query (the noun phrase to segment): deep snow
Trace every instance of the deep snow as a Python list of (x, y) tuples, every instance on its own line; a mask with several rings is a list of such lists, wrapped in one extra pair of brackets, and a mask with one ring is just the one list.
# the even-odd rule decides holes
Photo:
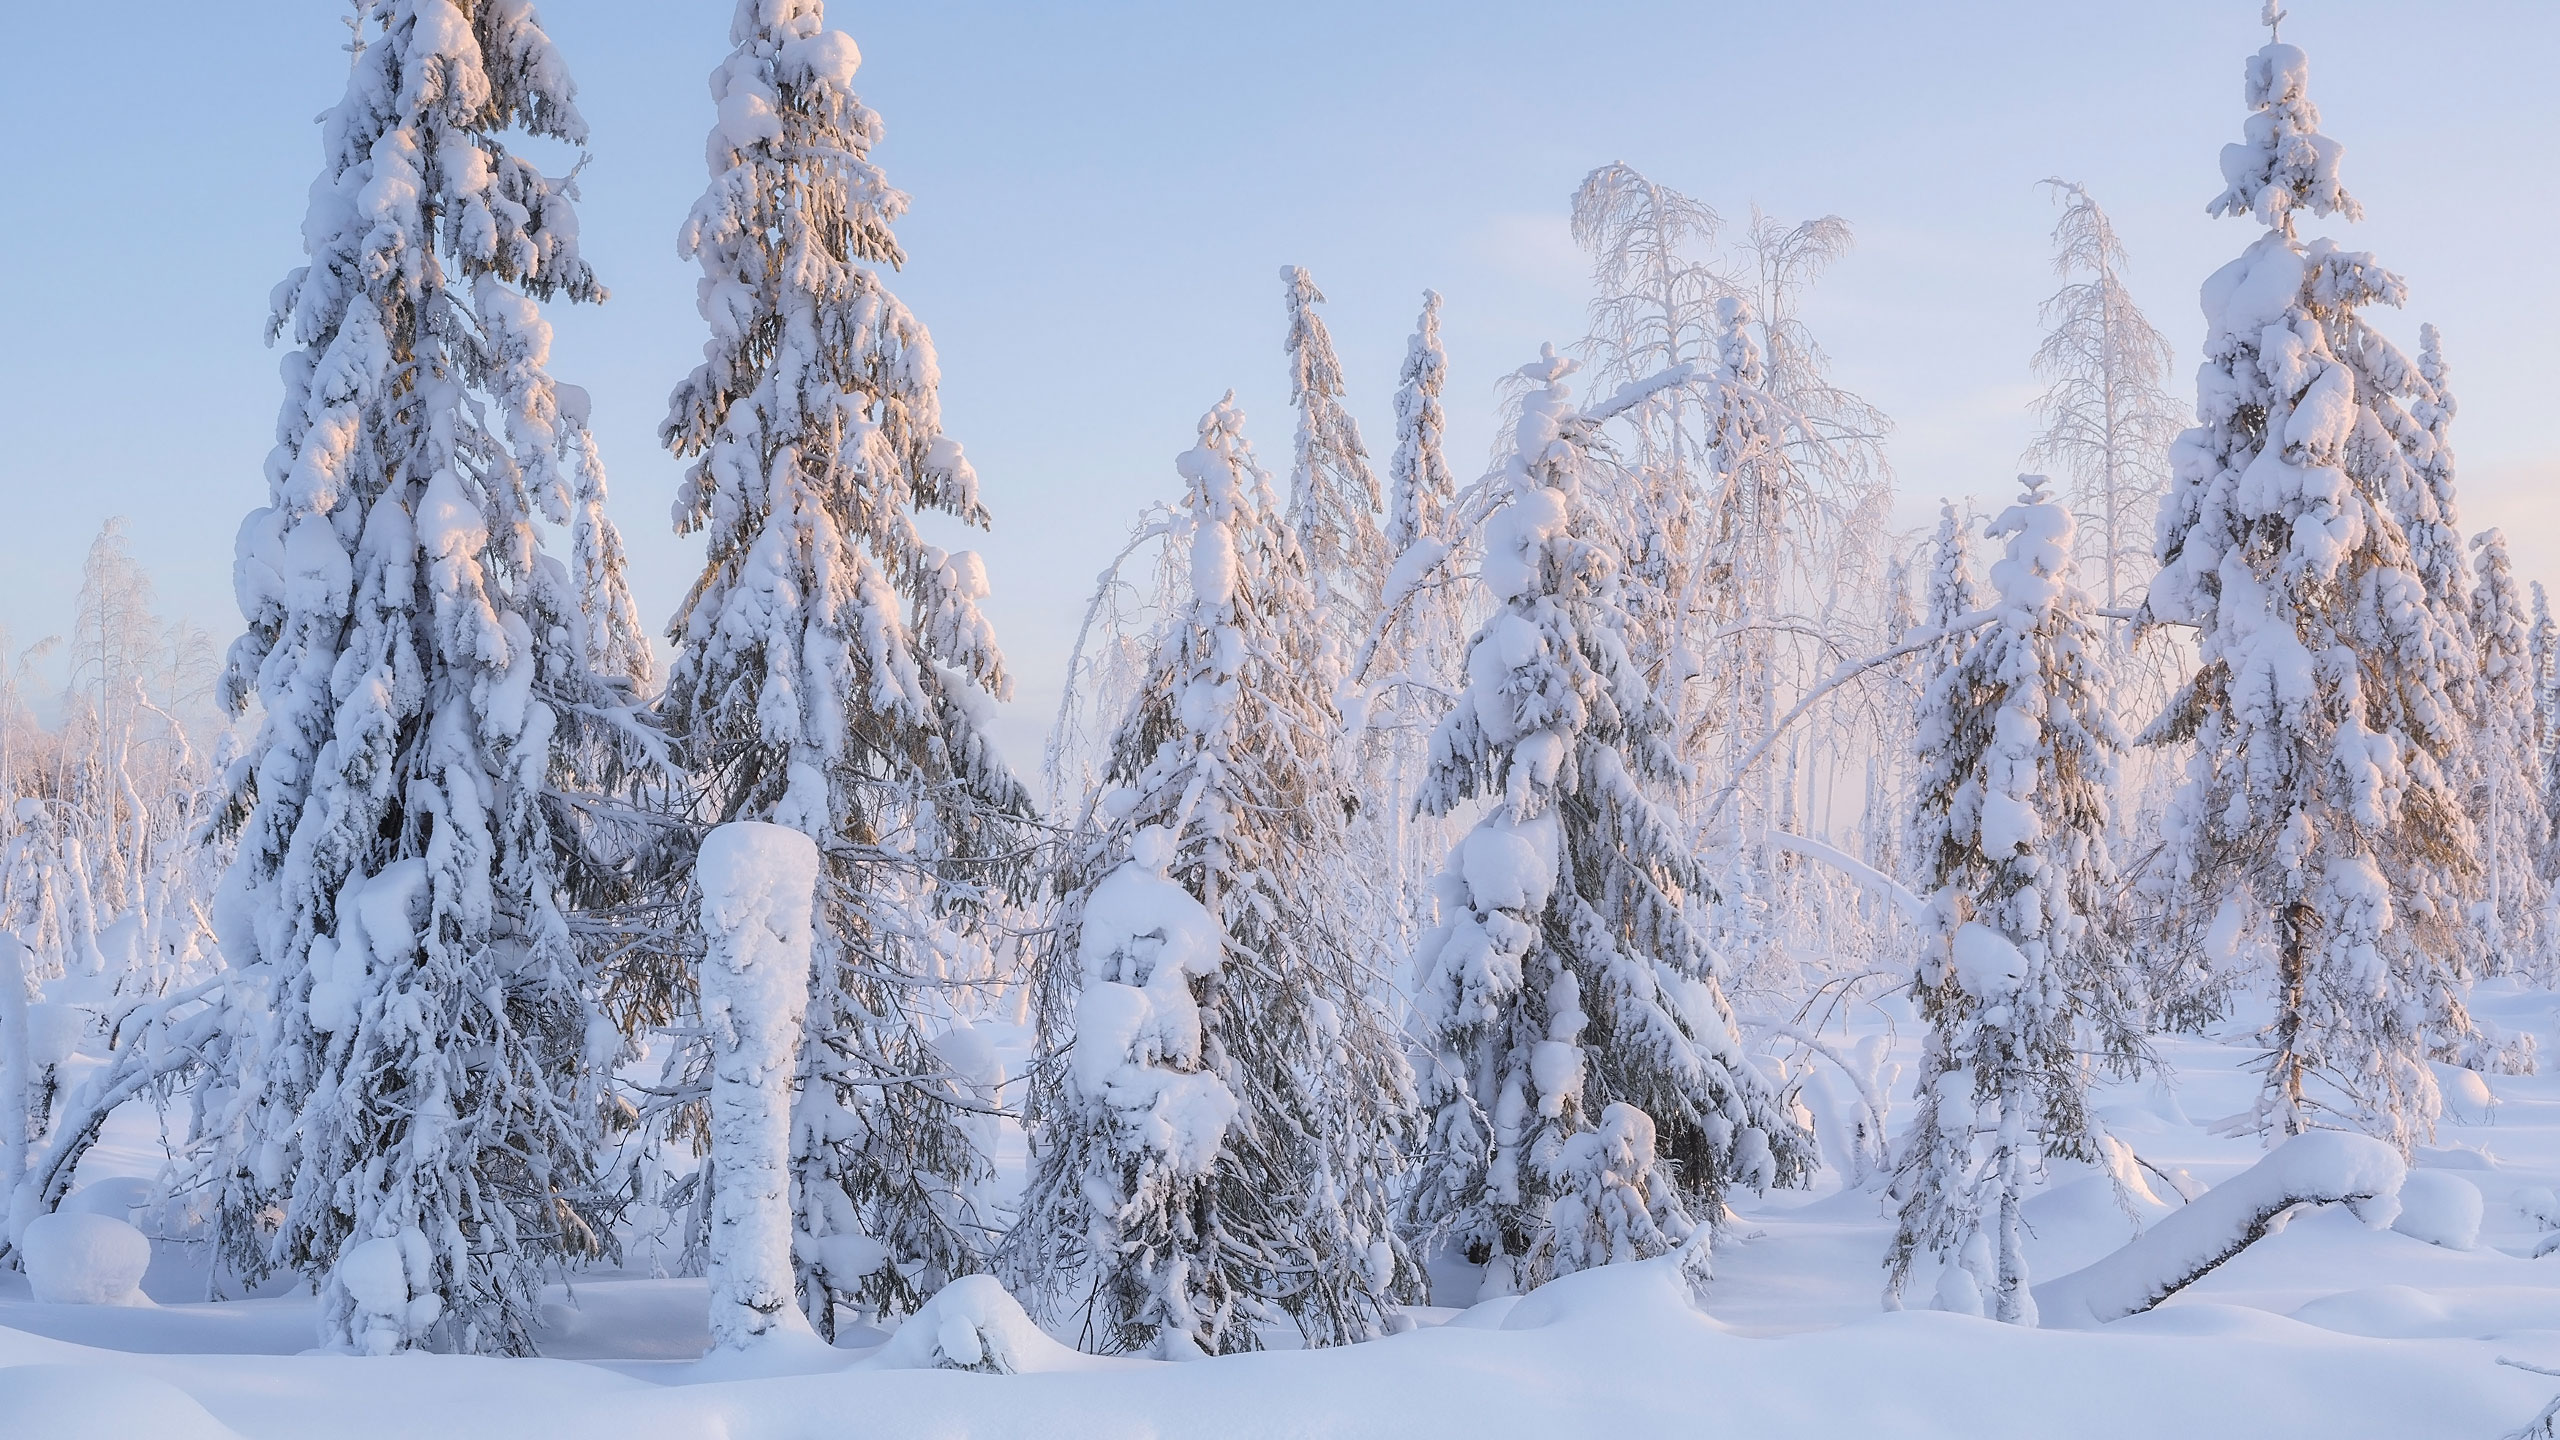
[[(1704, 1314), (1668, 1259), (1574, 1275), (1521, 1299), (1415, 1312), (1419, 1329), (1355, 1347), (1176, 1363), (1082, 1357), (1026, 1331), (986, 1281), (938, 1302), (889, 1343), (706, 1362), (705, 1283), (628, 1273), (584, 1275), (550, 1293), (542, 1360), (312, 1356), (312, 1302), (287, 1296), (205, 1304), (185, 1246), (161, 1242), (147, 1284), (153, 1308), (36, 1304), (20, 1275), (0, 1277), (0, 1426), (10, 1440), (150, 1437), (539, 1437), (1058, 1436), (1855, 1435), (1866, 1437), (2180, 1436), (2501, 1437), (2535, 1416), (2560, 1382), (2494, 1363), (2500, 1356), (2560, 1367), (2560, 1256), (2530, 1258), (2560, 1210), (2560, 1074), (2486, 1077), (2417, 1152), (2402, 1229), (2376, 1228), (2342, 1206), (2294, 1212), (2257, 1244), (2151, 1312), (2093, 1329), (2024, 1329), (1933, 1311), (1882, 1312), (1882, 1258), (1892, 1227), (1880, 1200), (1825, 1173), (1816, 1190), (1749, 1202), (1717, 1250)], [(2101, 1087), (2100, 1116), (2140, 1158), (2146, 1226), (2264, 1158), (2259, 1141), (2211, 1133), (2255, 1095), (2243, 1025), (2219, 1039), (2164, 1038), (2169, 1077)], [(2065, 1163), (2029, 1203), (2033, 1278), (2049, 1282), (2103, 1257), (2134, 1233), (2105, 1173)], [(2560, 995), (2486, 985), (2475, 1011), (2560, 1055)], [(149, 1114), (126, 1112), (83, 1173), (92, 1182), (148, 1169), (155, 1143)], [(1890, 1000), (1846, 1039), (1890, 1031), (1904, 1074), (1893, 1095), (1900, 1127), (1917, 1026)], [(2481, 1201), (2473, 1247), (2459, 1250), (2406, 1233), (2468, 1219), (2462, 1186)], [(1012, 1375), (918, 1368), (971, 1356)]]

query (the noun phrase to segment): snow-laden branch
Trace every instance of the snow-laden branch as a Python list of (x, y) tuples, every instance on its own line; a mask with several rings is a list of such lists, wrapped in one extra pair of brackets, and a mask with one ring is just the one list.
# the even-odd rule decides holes
[(1605, 400), (1596, 401), (1582, 410), (1574, 423), (1584, 428), (1594, 427), (1638, 407), (1662, 391), (1690, 381), (1708, 369), (1695, 362), (1683, 362), (1645, 378), (1626, 383)]
[(1966, 632), (1991, 622), (1996, 612), (1982, 608), (1956, 617), (1940, 625), (1915, 627), (1893, 648), (1872, 656), (1843, 662), (1832, 674), (1811, 688), (1738, 763), (1729, 779), (1710, 797), (1701, 824), (1712, 823), (1738, 792), (1743, 781), (1788, 729), (1828, 694), (1865, 673), (1932, 646), (1953, 635)]
[[(118, 1025), (126, 1037), (106, 1066), (95, 1072), (67, 1102), (44, 1155), (31, 1161), (13, 1193), (0, 1199), (0, 1261), (10, 1256), (28, 1221), (54, 1210), (71, 1191), (79, 1164), (96, 1142), (113, 1111), (160, 1083), (194, 1070), (206, 1062), (206, 1051), (221, 1038), (227, 1017), (217, 994), (223, 982), (217, 979), (149, 1002), (129, 1013)], [(174, 1021), (170, 1016), (181, 1007), (202, 1002), (204, 1007)]]
[(1891, 901), (1904, 917), (1916, 925), (1926, 924), (1930, 912), (1927, 903), (1893, 878), (1820, 841), (1782, 831), (1771, 831), (1766, 838), (1775, 847), (1831, 866)]
[(2084, 1269), (2033, 1288), (2038, 1313), (2045, 1327), (2084, 1328), (2147, 1311), (2264, 1236), (2275, 1217), (2298, 1204), (2347, 1203), (2370, 1225), (2380, 1228), (2396, 1217), (2405, 1165), (2397, 1151), (2379, 1139), (2338, 1131), (2311, 1131), (2290, 1138), (2249, 1169), (2211, 1188), (2131, 1242)]
[(1065, 740), (1077, 693), (1075, 683), (1089, 637), (1113, 591), (1121, 585), (1120, 568), (1146, 544), (1172, 533), (1171, 520), (1156, 520), (1139, 526), (1125, 546), (1099, 574), (1069, 656), (1058, 712), (1044, 753), (1044, 779), (1051, 790), (1050, 803), (1057, 804)]
[[(1811, 1053), (1828, 1061), (1849, 1081), (1866, 1113), (1866, 1128), (1863, 1135), (1854, 1133), (1845, 1138), (1858, 1163), (1873, 1172), (1882, 1170), (1890, 1160), (1886, 1142), (1890, 1107), (1876, 1089), (1871, 1075), (1852, 1063), (1818, 1035), (1787, 1023), (1746, 1015), (1737, 1015), (1737, 1027), (1788, 1039), (1805, 1047)], [(1851, 1176), (1852, 1185), (1859, 1183), (1858, 1176)]]

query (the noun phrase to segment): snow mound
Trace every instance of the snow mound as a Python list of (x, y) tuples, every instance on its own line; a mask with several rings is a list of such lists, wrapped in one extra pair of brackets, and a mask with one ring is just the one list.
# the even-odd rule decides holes
[(907, 1319), (887, 1342), (863, 1363), (866, 1369), (950, 1369), (992, 1374), (1039, 1373), (1093, 1368), (1093, 1360), (1052, 1339), (1032, 1322), (1019, 1303), (992, 1276), (972, 1275), (953, 1280)]
[(1682, 1322), (1701, 1322), (1690, 1277), (1682, 1270), (1683, 1256), (1676, 1253), (1644, 1260), (1602, 1265), (1557, 1277), (1499, 1312), (1499, 1330), (1522, 1331), (1601, 1321), (1659, 1333)]
[(2463, 1124), (2478, 1125), (2494, 1122), (2494, 1110), (2503, 1103), (2492, 1091), (2485, 1078), (2479, 1071), (2430, 1061), (2445, 1112)]
[(2391, 1228), (2402, 1234), (2453, 1250), (2470, 1250), (2476, 1247), (2483, 1216), (2483, 1198), (2477, 1187), (2463, 1176), (2445, 1171), (2420, 1169), (2407, 1174), (2400, 1191), (2401, 1209)]
[(118, 1220), (127, 1220), (134, 1211), (152, 1202), (155, 1188), (151, 1181), (138, 1175), (107, 1178), (84, 1184), (57, 1207), (58, 1211), (103, 1216)]
[(0, 1368), (0, 1431), (29, 1440), (240, 1440), (238, 1433), (215, 1420), (194, 1398), (170, 1384), (127, 1369), (67, 1364), (35, 1364)]
[(2049, 1327), (2074, 1328), (2101, 1324), (2148, 1310), (2262, 1237), (2273, 1217), (2300, 1203), (2349, 1203), (2370, 1226), (2381, 1227), (2397, 1217), (2406, 1166), (2394, 1148), (2370, 1137), (2333, 1131), (2312, 1131), (2292, 1137), (2247, 1170), (2210, 1189), (2122, 1248), (2085, 1268), (2034, 1288), (2037, 1310)]
[(120, 1218), (91, 1213), (54, 1213), (38, 1217), (27, 1225), (21, 1249), (34, 1298), (42, 1303), (147, 1307), (151, 1303), (141, 1292), (140, 1283), (151, 1259), (150, 1241), (138, 1229)]
[(2440, 1298), (2410, 1286), (2394, 1284), (2347, 1291), (2314, 1299), (2295, 1310), (2292, 1318), (2338, 1332), (2377, 1338), (2396, 1338), (2427, 1334), (2448, 1319), (2448, 1308)]

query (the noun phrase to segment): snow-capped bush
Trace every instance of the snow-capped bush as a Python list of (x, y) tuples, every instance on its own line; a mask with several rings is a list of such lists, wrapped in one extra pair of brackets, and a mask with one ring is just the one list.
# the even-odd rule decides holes
[(954, 1280), (907, 1317), (888, 1341), (862, 1362), (866, 1369), (947, 1369), (1001, 1375), (1072, 1370), (1091, 1364), (1041, 1330), (1002, 1285), (989, 1275), (974, 1275)]

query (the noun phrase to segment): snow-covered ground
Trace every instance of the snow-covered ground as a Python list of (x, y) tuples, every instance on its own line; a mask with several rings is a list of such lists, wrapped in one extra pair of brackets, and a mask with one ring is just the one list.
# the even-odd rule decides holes
[[(145, 1284), (151, 1307), (37, 1304), (21, 1275), (0, 1276), (0, 1432), (18, 1440), (226, 1437), (508, 1437), (1121, 1436), (1593, 1435), (2160, 1436), (2500, 1437), (2525, 1424), (2560, 1388), (2559, 1381), (2495, 1363), (2501, 1357), (2560, 1368), (2560, 1256), (2531, 1258), (2560, 1208), (2560, 1074), (2486, 1077), (2490, 1107), (2455, 1094), (2433, 1143), (2419, 1148), (2398, 1229), (2375, 1229), (2342, 1206), (2307, 1210), (2155, 1311), (2095, 1329), (2026, 1329), (1925, 1309), (1931, 1277), (1914, 1277), (1912, 1310), (1881, 1310), (1882, 1257), (1892, 1230), (1880, 1199), (1825, 1174), (1818, 1189), (1750, 1203), (1719, 1247), (1703, 1313), (1668, 1259), (1581, 1273), (1519, 1300), (1417, 1312), (1414, 1331), (1330, 1352), (1280, 1351), (1179, 1364), (1078, 1356), (1023, 1330), (980, 1292), (930, 1309), (895, 1341), (762, 1359), (699, 1361), (708, 1341), (704, 1282), (631, 1273), (585, 1275), (552, 1294), (542, 1360), (312, 1356), (312, 1301), (289, 1296), (207, 1303), (184, 1249), (162, 1245)], [(2231, 1042), (2164, 1038), (2168, 1077), (2101, 1088), (2102, 1119), (2147, 1166), (2146, 1224), (2262, 1158), (2257, 1140), (2213, 1135), (2212, 1122), (2247, 1109), (2255, 1085), (2238, 1025)], [(2031, 1203), (2033, 1275), (2046, 1282), (2104, 1255), (2135, 1233), (2104, 1173), (2063, 1164)], [(2491, 983), (2476, 999), (2479, 1015), (2560, 1055), (2560, 996)], [(149, 1165), (151, 1119), (126, 1113), (83, 1175), (92, 1182)], [(978, 1374), (923, 1367), (955, 1348), (1001, 1352), (1019, 1374)], [(2463, 1239), (2465, 1186), (2481, 1199), (2476, 1244), (2457, 1250), (2406, 1231)], [(1908, 1066), (1915, 1027), (1902, 1018), (1895, 1054)]]

